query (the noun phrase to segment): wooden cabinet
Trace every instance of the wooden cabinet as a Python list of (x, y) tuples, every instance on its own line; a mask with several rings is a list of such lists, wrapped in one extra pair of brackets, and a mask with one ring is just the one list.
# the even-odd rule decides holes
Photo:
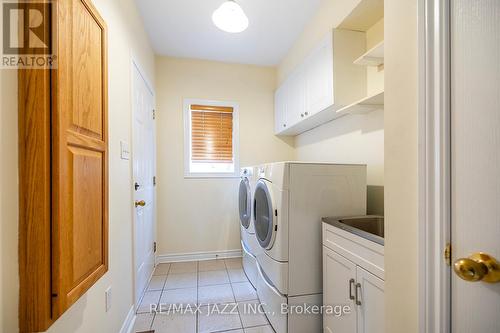
[[(355, 235), (349, 237), (348, 232), (339, 229), (338, 243), (334, 235), (337, 228), (323, 224), (323, 305), (348, 305), (351, 309), (351, 313), (340, 316), (323, 313), (323, 320), (324, 331), (338, 333), (385, 333), (384, 294), (384, 280), (380, 278), (380, 271), (375, 268), (379, 259), (374, 252), (366, 252), (362, 254), (356, 251), (356, 242), (362, 239), (356, 239)], [(367, 268), (377, 271), (378, 276), (368, 271)]]
[(19, 71), (20, 177), (20, 244), (19, 248), (20, 282), (20, 332), (44, 331), (88, 290), (108, 270), (108, 144), (107, 101), (107, 58), (106, 25), (89, 0), (70, 1), (55, 1), (51, 16), (53, 32), (50, 36), (57, 62), (54, 69), (24, 69)]
[(286, 119), (285, 126), (275, 126), (276, 134), (281, 135), (293, 135), (301, 133), (338, 117), (335, 111), (366, 96), (366, 70), (362, 67), (353, 64), (353, 60), (365, 51), (365, 33), (356, 31), (335, 29), (326, 35), (307, 56), (291, 73), (277, 90), (275, 96), (275, 113), (285, 112), (285, 116), (278, 119)]

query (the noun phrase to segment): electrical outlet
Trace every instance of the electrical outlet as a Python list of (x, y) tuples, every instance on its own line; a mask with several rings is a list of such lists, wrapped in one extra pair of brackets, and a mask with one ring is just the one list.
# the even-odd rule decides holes
[(112, 294), (111, 286), (107, 288), (105, 292), (105, 307), (107, 313), (110, 309), (111, 308)]

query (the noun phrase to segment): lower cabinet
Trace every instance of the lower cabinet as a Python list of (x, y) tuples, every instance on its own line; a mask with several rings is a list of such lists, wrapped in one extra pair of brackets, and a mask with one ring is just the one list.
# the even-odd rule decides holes
[[(323, 318), (324, 331), (330, 333), (385, 333), (384, 318), (384, 281), (341, 255), (324, 246), (323, 247), (323, 302), (325, 306), (331, 306), (335, 307), (333, 313), (324, 313)], [(345, 307), (349, 307), (350, 313), (345, 312)], [(339, 313), (342, 307), (342, 313)]]

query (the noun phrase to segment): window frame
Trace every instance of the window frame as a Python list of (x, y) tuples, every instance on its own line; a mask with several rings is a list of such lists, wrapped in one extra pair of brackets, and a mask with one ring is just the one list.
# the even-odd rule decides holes
[[(187, 98), (188, 99), (184, 99), (183, 113), (184, 117), (184, 178), (237, 178), (240, 176), (239, 149), (239, 107), (238, 103), (229, 101), (208, 100)], [(232, 126), (233, 134), (232, 140), (234, 167), (234, 172), (195, 172), (191, 171), (191, 160), (192, 148), (191, 149), (192, 138), (191, 105), (206, 105), (220, 107), (233, 107), (233, 122)]]

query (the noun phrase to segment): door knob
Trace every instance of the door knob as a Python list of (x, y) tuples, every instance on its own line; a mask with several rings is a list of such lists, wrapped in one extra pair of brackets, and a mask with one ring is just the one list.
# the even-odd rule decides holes
[(466, 281), (472, 282), (481, 281), (492, 283), (500, 282), (500, 264), (496, 259), (485, 253), (479, 252), (480, 253), (475, 253), (468, 258), (461, 258), (455, 261), (453, 267), (456, 274), (461, 278)]
[(146, 204), (147, 203), (143, 200), (139, 200), (141, 201), (135, 201), (135, 207), (142, 206), (140, 207), (144, 207)]

